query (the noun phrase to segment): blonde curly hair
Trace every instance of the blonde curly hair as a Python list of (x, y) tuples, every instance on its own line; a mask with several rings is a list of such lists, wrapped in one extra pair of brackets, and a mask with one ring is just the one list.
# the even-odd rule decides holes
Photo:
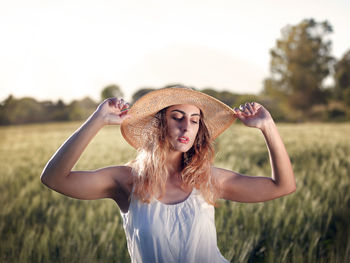
[[(148, 134), (148, 138), (144, 138), (145, 146), (138, 150), (138, 154), (135, 160), (128, 163), (131, 168), (134, 175), (134, 195), (143, 202), (148, 203), (154, 198), (161, 198), (165, 192), (165, 184), (169, 175), (166, 166), (167, 154), (171, 146), (168, 140), (168, 128), (166, 118), (166, 113), (168, 106), (157, 113), (152, 121), (156, 126), (155, 132)], [(199, 121), (199, 129), (193, 145), (190, 150), (182, 154), (181, 172), (182, 182), (182, 187), (187, 187), (199, 189), (205, 201), (215, 206), (218, 198), (218, 191), (214, 179), (211, 175), (211, 168), (214, 157), (214, 147), (204, 120), (204, 117), (201, 111), (201, 117)]]

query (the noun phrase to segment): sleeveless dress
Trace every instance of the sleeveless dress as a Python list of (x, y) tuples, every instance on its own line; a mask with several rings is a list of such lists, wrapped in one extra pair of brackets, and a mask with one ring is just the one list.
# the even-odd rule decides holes
[(135, 198), (132, 193), (129, 209), (127, 213), (121, 213), (123, 220), (123, 225), (126, 235), (128, 249), (132, 263), (149, 262), (179, 262), (183, 263), (192, 262), (229, 262), (221, 254), (217, 245), (217, 241), (214, 212), (214, 207), (206, 202), (198, 190), (194, 189), (185, 201), (175, 204), (167, 205), (155, 199), (149, 204), (143, 203)]

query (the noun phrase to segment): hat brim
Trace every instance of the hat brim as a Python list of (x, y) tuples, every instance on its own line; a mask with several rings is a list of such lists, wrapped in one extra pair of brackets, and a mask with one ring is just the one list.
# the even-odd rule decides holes
[(145, 134), (152, 132), (152, 122), (156, 113), (165, 108), (173, 105), (184, 104), (189, 104), (197, 106), (202, 111), (205, 123), (209, 131), (212, 141), (216, 138), (236, 120), (235, 113), (230, 107), (213, 97), (201, 92), (184, 88), (165, 88), (150, 92), (145, 95), (135, 102), (128, 112), (132, 116), (124, 120), (121, 126), (121, 132), (126, 141), (134, 148), (139, 149), (143, 144), (142, 140), (145, 138)]

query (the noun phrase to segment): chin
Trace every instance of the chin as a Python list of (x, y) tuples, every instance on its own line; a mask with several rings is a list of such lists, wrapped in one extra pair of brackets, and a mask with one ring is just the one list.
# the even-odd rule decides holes
[(192, 148), (193, 144), (189, 145), (182, 144), (178, 145), (180, 144), (175, 144), (175, 147), (173, 144), (173, 150), (176, 151), (184, 153), (188, 152), (191, 148)]

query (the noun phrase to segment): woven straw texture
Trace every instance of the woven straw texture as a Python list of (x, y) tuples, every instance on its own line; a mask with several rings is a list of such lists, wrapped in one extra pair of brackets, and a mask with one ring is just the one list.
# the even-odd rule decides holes
[(124, 120), (121, 126), (121, 131), (123, 136), (130, 145), (137, 149), (142, 147), (144, 140), (147, 140), (149, 134), (155, 129), (157, 120), (154, 116), (159, 111), (169, 106), (181, 104), (189, 104), (197, 106), (202, 111), (204, 118), (204, 120), (209, 130), (212, 141), (213, 140), (232, 124), (236, 120), (234, 111), (229, 107), (220, 101), (208, 95), (198, 91), (184, 88), (164, 88), (148, 93), (135, 102), (129, 111), (132, 117)]

